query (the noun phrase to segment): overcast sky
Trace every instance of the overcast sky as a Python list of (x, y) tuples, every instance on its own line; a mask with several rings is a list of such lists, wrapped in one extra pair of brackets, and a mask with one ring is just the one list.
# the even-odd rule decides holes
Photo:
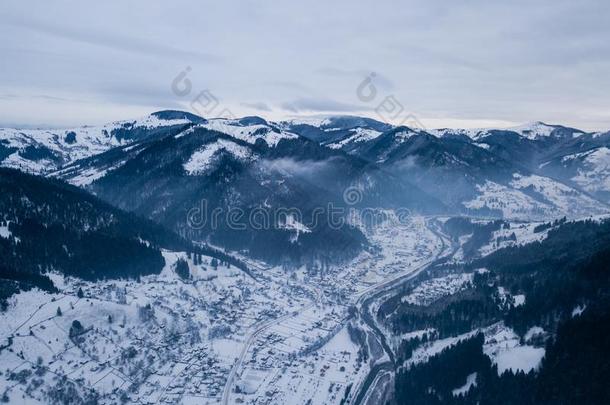
[[(347, 1), (166, 1), (164, 6), (148, 1), (58, 1), (3, 0), (0, 4), (0, 126), (68, 126), (99, 123), (137, 117), (162, 108), (197, 110), (207, 116), (257, 114), (274, 120), (295, 115), (358, 114), (394, 121), (413, 115), (427, 127), (506, 126), (537, 120), (593, 130), (610, 129), (610, 1), (539, 1)], [(357, 88), (373, 72), (365, 98)], [(174, 78), (185, 71), (188, 82)], [(396, 108), (389, 114), (389, 99)]]

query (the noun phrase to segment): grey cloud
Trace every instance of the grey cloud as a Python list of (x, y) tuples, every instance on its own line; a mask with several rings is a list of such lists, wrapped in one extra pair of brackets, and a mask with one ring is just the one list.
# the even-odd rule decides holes
[(272, 111), (271, 107), (265, 103), (263, 102), (244, 102), (240, 104), (245, 107), (250, 108), (261, 111), (269, 112)]
[(185, 50), (156, 42), (152, 42), (136, 36), (125, 37), (116, 35), (110, 30), (103, 32), (97, 32), (90, 30), (78, 30), (48, 22), (29, 19), (4, 17), (2, 20), (3, 24), (12, 25), (21, 28), (32, 30), (40, 33), (57, 37), (90, 45), (104, 47), (132, 54), (136, 53), (155, 56), (177, 57), (182, 58), (188, 58), (210, 62), (218, 63), (218, 57), (197, 51)]
[[(93, 117), (114, 119), (117, 111), (128, 113), (189, 104), (189, 98), (176, 98), (168, 87), (178, 72), (190, 65), (194, 93), (208, 88), (237, 116), (258, 108), (268, 119), (282, 119), (286, 113), (333, 112), (355, 114), (373, 110), (385, 96), (394, 95), (408, 110), (435, 121), (462, 119), (472, 121), (492, 120), (512, 123), (539, 120), (598, 130), (610, 120), (610, 23), (610, 2), (595, 0), (557, 0), (494, 2), (479, 0), (438, 3), (422, 0), (380, 0), (374, 8), (364, 1), (267, 2), (255, 0), (241, 3), (186, 0), (151, 3), (144, 0), (93, 2), (23, 0), (0, 2), (0, 77), (0, 120), (15, 122), (57, 122), (65, 108), (65, 125), (96, 123), (77, 120)], [(378, 91), (378, 99), (360, 105), (355, 88), (372, 72), (376, 73), (374, 84)], [(52, 98), (38, 98), (34, 109), (25, 101), (9, 99), (10, 94), (32, 97), (38, 94), (67, 100), (57, 104)]]
[(375, 80), (375, 85), (381, 89), (388, 91), (394, 90), (395, 86), (394, 82), (384, 75), (385, 74), (380, 73), (378, 69), (372, 69), (368, 70), (364, 69), (344, 69), (332, 67), (324, 67), (316, 70), (317, 73), (328, 76), (341, 78), (346, 77), (356, 80), (357, 79), (361, 80), (369, 75), (374, 74)]
[(303, 112), (349, 112), (367, 110), (371, 108), (364, 108), (358, 105), (336, 101), (331, 99), (323, 98), (301, 98), (296, 100), (282, 103), (281, 105), (283, 109), (294, 113)]

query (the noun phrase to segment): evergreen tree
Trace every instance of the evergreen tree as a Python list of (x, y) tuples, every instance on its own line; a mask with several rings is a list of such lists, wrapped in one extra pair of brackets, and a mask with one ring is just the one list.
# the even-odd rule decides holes
[(180, 259), (176, 262), (175, 269), (176, 273), (183, 279), (189, 279), (190, 277), (190, 271), (187, 260)]

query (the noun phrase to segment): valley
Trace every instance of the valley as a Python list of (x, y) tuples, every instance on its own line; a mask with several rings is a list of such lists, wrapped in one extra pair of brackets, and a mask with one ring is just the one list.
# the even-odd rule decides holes
[[(416, 218), (404, 225), (388, 224), (372, 231), (371, 236), (381, 251), (375, 254), (365, 253), (352, 262), (319, 275), (308, 275), (304, 269), (287, 273), (279, 268), (252, 269), (253, 278), (236, 269), (223, 266), (213, 269), (205, 258), (202, 265), (196, 265), (179, 252), (163, 252), (167, 267), (157, 276), (145, 276), (139, 281), (116, 281), (89, 283), (57, 275), (52, 277), (60, 291), (56, 295), (32, 291), (16, 294), (1, 322), (8, 326), (1, 340), (11, 343), (0, 352), (1, 363), (8, 366), (5, 376), (25, 374), (33, 367), (36, 371), (27, 385), (6, 381), (0, 389), (15, 399), (22, 396), (44, 402), (48, 395), (59, 395), (73, 383), (84, 399), (92, 391), (103, 401), (117, 401), (122, 395), (137, 403), (185, 402), (224, 403), (305, 403), (311, 398), (317, 403), (334, 402), (356, 393), (372, 368), (389, 359), (379, 343), (371, 340), (380, 338), (367, 310), (371, 299), (416, 275), (446, 250), (445, 242), (429, 229), (425, 218)], [(180, 256), (187, 260), (194, 277), (184, 282), (171, 269)], [(362, 347), (353, 342), (348, 331), (349, 324), (365, 333), (370, 341)], [(73, 321), (79, 321), (85, 330), (77, 337), (69, 335)]]

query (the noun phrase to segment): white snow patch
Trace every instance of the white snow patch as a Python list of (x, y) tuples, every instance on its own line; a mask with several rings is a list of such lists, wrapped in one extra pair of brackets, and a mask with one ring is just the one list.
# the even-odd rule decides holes
[(526, 296), (523, 294), (513, 295), (514, 302), (514, 306), (517, 307), (525, 304), (526, 300)]
[(525, 176), (515, 173), (510, 185), (518, 189), (530, 189), (542, 195), (556, 207), (557, 207), (564, 213), (570, 213), (578, 215), (598, 214), (607, 211), (601, 204), (590, 197), (572, 188), (549, 178), (535, 175)]
[(561, 161), (566, 162), (577, 159), (582, 161), (583, 167), (579, 168), (576, 175), (571, 179), (585, 190), (589, 192), (610, 191), (610, 148), (606, 147), (601, 147), (591, 151), (583, 152), (563, 157)]
[(421, 339), (424, 335), (428, 335), (433, 333), (437, 330), (433, 328), (426, 328), (428, 329), (419, 330), (411, 332), (401, 334), (400, 336), (400, 340), (402, 341), (406, 340), (407, 341), (417, 338)]
[(586, 307), (586, 306), (584, 303), (583, 305), (579, 305), (574, 308), (571, 314), (572, 317), (575, 317), (580, 315), (585, 311)]
[(545, 354), (545, 349), (527, 345), (520, 345), (520, 340), (518, 335), (510, 328), (501, 323), (493, 325), (485, 330), (485, 342), (483, 348), (484, 353), (497, 365), (499, 375), (508, 370), (515, 372), (521, 370), (527, 373), (532, 370), (537, 370)]
[(497, 293), (499, 301), (501, 307), (505, 306), (510, 303), (511, 306), (515, 307), (520, 306), (525, 304), (526, 300), (526, 296), (523, 294), (511, 295), (511, 293), (502, 286), (497, 286)]
[(7, 239), (11, 237), (12, 233), (10, 231), (8, 227), (8, 225), (4, 226), (0, 226), (0, 237)]
[[(553, 227), (544, 230), (539, 232), (534, 232), (536, 227), (544, 223), (545, 222), (529, 222), (525, 223), (515, 222), (511, 222), (509, 227), (505, 227), (493, 232), (490, 242), (479, 249), (480, 256), (485, 256), (499, 249), (511, 246), (523, 245), (546, 239), (548, 233)], [(512, 240), (513, 234), (516, 240)]]
[(476, 387), (477, 373), (475, 372), (467, 376), (467, 380), (465, 384), (461, 387), (452, 390), (452, 395), (455, 397), (466, 394), (472, 387)]
[[(114, 130), (143, 128), (150, 129), (185, 124), (191, 122), (185, 119), (163, 120), (152, 115), (129, 121), (119, 121), (99, 126), (85, 126), (77, 128), (57, 129), (24, 129), (0, 128), (0, 140), (6, 146), (17, 150), (0, 162), (2, 166), (14, 168), (35, 174), (47, 173), (57, 169), (59, 165), (65, 165), (71, 162), (105, 152), (111, 148), (131, 143), (131, 139), (120, 139), (112, 134)], [(60, 162), (48, 159), (35, 160), (23, 157), (19, 154), (28, 148), (45, 149), (51, 152)], [(67, 142), (68, 135), (75, 134), (73, 141)]]
[(466, 208), (474, 210), (488, 209), (501, 212), (504, 218), (509, 218), (520, 219), (518, 218), (530, 219), (534, 216), (540, 217), (541, 216), (546, 217), (558, 210), (546, 203), (540, 202), (518, 190), (512, 189), (494, 182), (486, 181), (482, 184), (476, 186), (479, 193), (474, 199), (462, 203)]
[(253, 144), (255, 143), (257, 139), (264, 139), (269, 146), (276, 146), (279, 141), (283, 139), (295, 139), (299, 137), (292, 133), (283, 131), (277, 132), (273, 130), (267, 125), (260, 124), (245, 126), (241, 125), (234, 120), (222, 119), (213, 119), (202, 125), (202, 127), (224, 133), (234, 138)]
[(551, 135), (555, 128), (538, 121), (520, 125), (515, 127), (508, 128), (505, 130), (513, 131), (518, 133), (525, 138), (534, 140), (543, 137), (547, 137)]
[(353, 134), (337, 142), (327, 145), (333, 149), (339, 149), (349, 144), (353, 143), (357, 143), (370, 141), (376, 139), (383, 133), (372, 129), (361, 128), (359, 127), (353, 130), (354, 132)]
[(538, 326), (534, 326), (529, 329), (524, 336), (524, 338), (525, 342), (529, 342), (530, 340), (536, 336), (545, 334), (545, 332), (543, 328)]
[(200, 175), (205, 173), (212, 165), (214, 157), (222, 150), (230, 153), (238, 159), (247, 159), (251, 157), (252, 153), (249, 148), (228, 140), (223, 139), (219, 139), (214, 142), (207, 144), (200, 149), (194, 152), (190, 158), (183, 166), (186, 172), (190, 175)]
[(281, 221), (278, 225), (278, 228), (296, 232), (291, 238), (291, 242), (294, 243), (298, 240), (300, 234), (305, 233), (311, 233), (311, 230), (307, 226), (303, 224), (291, 214), (287, 214), (284, 219), (280, 217)]
[(281, 122), (282, 125), (308, 125), (316, 127), (328, 126), (331, 122), (331, 117), (324, 117), (316, 116), (308, 117), (300, 117)]
[(423, 344), (413, 351), (411, 358), (405, 361), (405, 365), (407, 368), (413, 365), (427, 362), (431, 358), (446, 349), (453, 346), (462, 341), (470, 338), (475, 335), (477, 331), (473, 331), (455, 337), (451, 337), (437, 340)]
[(426, 306), (441, 298), (455, 294), (471, 285), (473, 278), (473, 273), (461, 273), (459, 274), (453, 274), (438, 278), (435, 278), (425, 281), (419, 285), (408, 295), (401, 298), (401, 302), (415, 305)]
[[(527, 139), (535, 140), (550, 136), (556, 127), (538, 121), (526, 123), (521, 125), (501, 128), (482, 128), (460, 129), (452, 129), (448, 128), (432, 130), (428, 130), (428, 132), (436, 136), (442, 137), (450, 133), (453, 134), (464, 135), (474, 140), (480, 140), (490, 135), (494, 130), (514, 132)], [(583, 135), (583, 132), (573, 132), (573, 138)]]
[[(473, 199), (462, 204), (467, 208), (474, 210), (487, 209), (501, 212), (504, 218), (530, 220), (554, 218), (566, 215), (575, 216), (606, 214), (607, 209), (600, 203), (588, 196), (572, 188), (548, 178), (535, 175), (525, 176), (515, 173), (509, 187), (490, 181), (477, 185), (478, 195)], [(533, 192), (540, 196), (540, 200), (527, 194)]]

